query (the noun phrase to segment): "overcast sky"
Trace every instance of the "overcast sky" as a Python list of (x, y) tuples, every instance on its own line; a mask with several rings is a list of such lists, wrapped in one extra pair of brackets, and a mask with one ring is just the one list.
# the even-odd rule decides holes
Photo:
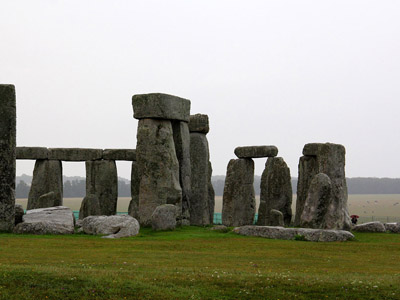
[[(304, 144), (312, 142), (330, 142), (343, 144), (346, 148), (346, 175), (350, 177), (400, 177), (400, 120), (400, 1), (337, 1), (249, 1), (182, 1), (118, 1), (82, 0), (54, 1), (34, 1), (2, 0), (0, 12), (0, 83), (15, 83), (17, 95), (17, 146), (116, 148), (136, 148), (137, 121), (132, 116), (131, 96), (135, 94), (157, 92), (167, 93), (191, 100), (191, 113), (206, 113), (210, 119), (209, 142), (214, 175), (223, 175), (235, 147), (247, 145), (276, 145), (291, 169), (292, 176), (297, 176), (297, 166)], [(85, 176), (84, 163), (64, 163), (64, 174)], [(33, 162), (18, 161), (17, 174), (32, 174)], [(119, 163), (119, 176), (130, 178), (130, 163)], [(256, 159), (256, 174), (261, 175), (266, 159)]]

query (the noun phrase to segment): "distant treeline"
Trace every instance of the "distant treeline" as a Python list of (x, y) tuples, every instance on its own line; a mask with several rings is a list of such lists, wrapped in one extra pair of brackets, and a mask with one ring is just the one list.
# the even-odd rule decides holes
[[(400, 178), (393, 179), (391, 178), (347, 178), (348, 190), (349, 194), (400, 194)], [(83, 198), (85, 196), (86, 182), (85, 178), (81, 177), (68, 177), (64, 176), (64, 198), (70, 198), (79, 197)], [(27, 198), (29, 193), (32, 177), (27, 175), (17, 176), (16, 197), (19, 198)], [(119, 178), (118, 183), (118, 193), (119, 197), (131, 197), (130, 184), (129, 180), (123, 178)], [(225, 176), (213, 176), (212, 181), (216, 196), (222, 196), (225, 182)], [(256, 175), (254, 182), (256, 196), (260, 194), (260, 186), (261, 176)], [(297, 190), (297, 178), (292, 178), (292, 183), (293, 193), (295, 194)]]

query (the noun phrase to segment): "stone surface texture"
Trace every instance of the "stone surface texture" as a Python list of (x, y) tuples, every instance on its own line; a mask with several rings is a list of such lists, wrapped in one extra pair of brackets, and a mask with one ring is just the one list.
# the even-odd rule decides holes
[(396, 223), (386, 223), (384, 224), (386, 231), (393, 233), (400, 233), (400, 223), (398, 222)]
[[(304, 169), (299, 165), (299, 184), (309, 183), (309, 186), (302, 186), (300, 191), (298, 203), (299, 207), (303, 205), (300, 201), (307, 201), (303, 199), (306, 193), (307, 195), (304, 199), (307, 199), (311, 182), (310, 177), (312, 178), (319, 173), (323, 173), (327, 175), (331, 181), (332, 186), (330, 203), (324, 216), (322, 224), (320, 228), (329, 229), (350, 229), (351, 225), (351, 221), (348, 212), (347, 199), (348, 199), (346, 179), (345, 176), (345, 149), (342, 145), (329, 143), (323, 144), (319, 143), (305, 145), (302, 153), (311, 158), (309, 162), (315, 159), (312, 163), (308, 164), (308, 168), (313, 167), (313, 170), (307, 169), (308, 173), (304, 173)], [(301, 219), (302, 212), (299, 211)], [(309, 174), (316, 174), (312, 176)], [(298, 212), (296, 208), (296, 213)]]
[(209, 160), (208, 165), (208, 206), (209, 212), (210, 224), (213, 224), (214, 219), (215, 201), (215, 194), (214, 187), (213, 187), (211, 179), (212, 179), (212, 171), (213, 171), (211, 162)]
[(84, 218), (82, 222), (82, 226), (83, 232), (87, 234), (100, 235), (108, 235), (104, 238), (118, 238), (134, 236), (138, 234), (140, 229), (139, 223), (136, 219), (131, 216), (127, 215), (115, 215), (111, 216), (91, 216)]
[(278, 152), (278, 150), (276, 146), (270, 146), (265, 145), (261, 146), (249, 146), (237, 147), (234, 151), (235, 155), (239, 158), (256, 158), (269, 157), (273, 157), (277, 156)]
[(131, 196), (132, 198), (129, 204), (128, 210), (128, 214), (136, 219), (139, 219), (139, 196), (140, 180), (138, 168), (138, 163), (135, 161), (132, 162), (131, 173)]
[(84, 198), (81, 204), (81, 206), (79, 212), (79, 219), (81, 220), (89, 216), (91, 216), (102, 215), (100, 203), (98, 196), (93, 194), (87, 194)]
[(353, 231), (360, 232), (386, 232), (386, 229), (384, 224), (379, 221), (373, 221), (375, 222), (370, 222), (357, 225), (352, 228)]
[(282, 212), (278, 210), (274, 209), (271, 209), (269, 213), (269, 225), (267, 226), (281, 226), (281, 227), (285, 226), (284, 221), (284, 216)]
[(332, 183), (330, 179), (325, 173), (320, 173), (315, 175), (310, 185), (302, 214), (300, 220), (300, 226), (308, 228), (325, 228), (325, 219), (328, 209), (331, 204), (332, 199), (331, 195), (332, 191)]
[(209, 132), (209, 120), (208, 115), (204, 114), (196, 114), (194, 115), (190, 115), (189, 126), (189, 131), (192, 132), (196, 132), (206, 134)]
[(321, 242), (329, 242), (346, 241), (354, 239), (354, 235), (348, 231), (340, 230), (326, 230), (320, 229), (298, 228), (270, 227), (272, 226), (245, 226), (241, 227), (236, 227), (233, 231), (238, 234), (248, 236), (254, 236), (268, 238), (272, 239), (293, 240), (297, 238), (301, 238), (306, 241)]
[(18, 204), (16, 204), (15, 207), (15, 225), (19, 224), (19, 223), (23, 222), (23, 216), (25, 213), (22, 205)]
[(15, 188), (16, 166), (16, 102), (15, 87), (12, 85), (0, 84), (0, 232), (3, 231), (9, 232), (13, 230), (15, 222)]
[(142, 226), (151, 226), (151, 216), (157, 206), (165, 204), (172, 204), (182, 208), (182, 190), (180, 186), (179, 165), (176, 153), (171, 122), (166, 120), (146, 119), (140, 119), (138, 124), (136, 153), (140, 180), (139, 207), (139, 221)]
[(66, 207), (62, 206), (56, 207), (42, 208), (30, 210), (29, 209), (23, 217), (23, 222), (18, 224), (14, 229), (14, 233), (19, 233), (24, 234), (28, 233), (33, 234), (74, 234), (74, 225), (75, 219), (72, 210)]
[(289, 227), (292, 217), (292, 211), (291, 207), (292, 203), (292, 192), (290, 170), (282, 157), (270, 157), (267, 161), (261, 178), (260, 201), (257, 224), (258, 225), (276, 226), (276, 220), (272, 221), (270, 211), (273, 209), (280, 211), (283, 215), (285, 225)]
[(180, 185), (182, 189), (182, 212), (180, 213), (181, 217), (178, 221), (178, 225), (190, 225), (190, 211), (191, 183), (191, 171), (190, 148), (190, 136), (188, 124), (186, 122), (178, 121), (172, 121), (173, 134), (176, 153), (177, 158), (179, 163), (179, 177)]
[(176, 228), (177, 222), (178, 211), (176, 210), (178, 209), (175, 205), (169, 204), (165, 204), (157, 207), (154, 211), (151, 217), (152, 221), (152, 229), (156, 231), (169, 230), (173, 230)]
[(62, 169), (62, 165), (61, 161), (55, 160), (37, 160), (35, 163), (30, 191), (28, 197), (27, 209), (29, 210), (39, 208), (58, 206), (63, 205), (63, 190)]
[(189, 122), (190, 112), (190, 102), (189, 100), (166, 94), (156, 93), (149, 94), (145, 94), (135, 95), (132, 98), (132, 104), (134, 112), (134, 118), (139, 119), (152, 119), (175, 120)]
[(213, 220), (210, 219), (209, 182), (209, 150), (208, 141), (206, 135), (201, 133), (194, 132), (190, 134), (190, 150), (191, 172), (191, 183), (190, 212), (190, 224), (200, 226), (211, 224)]
[(17, 147), (16, 150), (16, 158), (19, 159), (27, 159), (31, 160), (44, 159), (48, 159), (48, 149), (44, 147)]
[(235, 226), (252, 225), (254, 220), (256, 206), (255, 199), (255, 195), (253, 183), (254, 181), (254, 161), (251, 159), (231, 159), (227, 168), (223, 197), (222, 220), (222, 224), (226, 226)]
[(77, 148), (48, 148), (48, 159), (52, 160), (71, 161), (82, 161), (101, 160), (103, 156), (103, 149)]
[(113, 160), (132, 161), (136, 161), (136, 149), (104, 149), (103, 152), (102, 156), (104, 160)]
[[(111, 160), (102, 160), (100, 161), (86, 161), (86, 195), (94, 195), (97, 197), (100, 204), (101, 215), (105, 215), (107, 216), (116, 214), (117, 203), (118, 193), (118, 181), (117, 170), (116, 166), (115, 161)], [(92, 210), (92, 208), (88, 208), (88, 212)]]

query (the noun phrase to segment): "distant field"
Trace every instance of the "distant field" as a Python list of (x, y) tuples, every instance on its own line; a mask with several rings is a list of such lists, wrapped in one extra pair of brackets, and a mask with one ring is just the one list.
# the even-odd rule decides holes
[[(374, 220), (389, 221), (396, 221), (400, 222), (400, 194), (384, 194), (374, 195), (349, 195), (349, 214), (356, 214), (360, 216), (360, 221), (364, 222), (369, 221), (374, 217)], [(71, 208), (73, 210), (79, 210), (81, 204), (82, 198), (64, 198), (64, 205)], [(120, 212), (127, 212), (131, 197), (122, 197), (118, 198), (117, 211)], [(215, 196), (215, 213), (222, 213), (222, 196)], [(27, 199), (17, 199), (16, 202), (26, 208)], [(296, 195), (293, 195), (292, 211), (295, 212)], [(256, 196), (257, 210), (258, 212), (259, 200), (259, 196)]]

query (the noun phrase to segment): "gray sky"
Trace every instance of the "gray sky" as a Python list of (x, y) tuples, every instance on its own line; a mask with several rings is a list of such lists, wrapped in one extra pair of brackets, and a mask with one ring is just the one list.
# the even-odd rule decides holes
[[(15, 83), (17, 92), (17, 145), (23, 146), (117, 148), (135, 148), (137, 121), (132, 117), (131, 96), (138, 93), (163, 92), (190, 99), (192, 103), (192, 112), (209, 114), (211, 131), (208, 136), (215, 175), (225, 174), (228, 161), (234, 157), (234, 147), (246, 145), (276, 145), (291, 169), (292, 176), (297, 176), (297, 166), (304, 144), (311, 142), (330, 142), (343, 144), (347, 148), (346, 176), (400, 177), (400, 121), (400, 1), (299, 1), (207, 1), (151, 1), (101, 1), (97, 0), (35, 1), (2, 0), (0, 14), (0, 83)], [(66, 175), (84, 175), (84, 163), (66, 163), (63, 170)], [(33, 162), (18, 162), (17, 174), (32, 173)], [(119, 176), (130, 178), (130, 163), (120, 163)], [(256, 174), (262, 174), (265, 159), (257, 159)]]

